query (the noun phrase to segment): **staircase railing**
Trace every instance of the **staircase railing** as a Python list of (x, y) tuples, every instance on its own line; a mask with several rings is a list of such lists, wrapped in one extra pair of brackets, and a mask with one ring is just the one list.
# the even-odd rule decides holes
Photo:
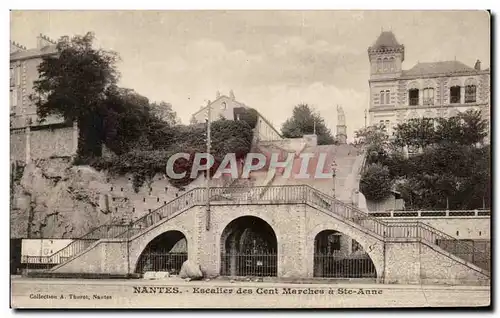
[(308, 196), (309, 202), (327, 209), (334, 213), (358, 224), (385, 238), (414, 238), (421, 239), (431, 244), (436, 245), (453, 254), (488, 271), (490, 270), (490, 257), (487, 252), (477, 249), (473, 244), (460, 240), (419, 221), (397, 222), (384, 222), (351, 205), (346, 204), (313, 188), (308, 189), (313, 195), (313, 200)]
[(54, 264), (58, 264), (81, 252), (97, 240), (105, 238), (111, 238), (118, 234), (121, 229), (127, 225), (102, 225), (93, 229), (89, 232), (78, 238), (73, 240), (72, 242), (59, 250), (47, 256), (30, 256), (25, 258), (27, 263)]
[[(245, 195), (229, 193), (226, 187), (216, 187), (210, 189), (210, 202), (256, 203), (274, 203), (287, 204), (308, 203), (328, 211), (357, 224), (385, 239), (392, 238), (415, 238), (424, 240), (431, 244), (437, 245), (458, 256), (462, 250), (471, 251), (474, 256), (471, 260), (467, 260), (489, 271), (489, 258), (484, 251), (480, 251), (473, 246), (450, 236), (426, 224), (417, 221), (409, 222), (385, 222), (370, 215), (356, 207), (345, 203), (322, 192), (308, 185), (286, 185), (282, 186), (260, 186), (247, 188)], [(93, 230), (47, 258), (60, 262), (82, 251), (98, 239), (107, 238), (130, 238), (160, 221), (170, 217), (176, 213), (196, 205), (202, 205), (206, 203), (207, 193), (205, 188), (194, 188), (128, 225), (103, 225)], [(454, 246), (454, 250), (443, 248), (451, 244)]]
[(408, 222), (392, 222), (388, 223), (386, 238), (392, 238), (396, 239), (401, 238), (418, 238), (431, 244), (436, 245), (448, 252), (476, 265), (485, 270), (490, 271), (491, 265), (491, 256), (487, 251), (481, 250), (474, 246), (474, 241), (462, 240), (453, 237), (427, 224), (419, 221), (410, 221)]

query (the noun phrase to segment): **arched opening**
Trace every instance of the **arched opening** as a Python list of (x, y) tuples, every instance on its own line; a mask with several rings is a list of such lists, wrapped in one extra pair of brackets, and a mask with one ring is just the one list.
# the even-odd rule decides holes
[(314, 277), (343, 278), (367, 278), (372, 279), (377, 277), (375, 266), (368, 254), (357, 241), (342, 233), (334, 230), (324, 230), (316, 235), (314, 245)]
[(187, 240), (183, 233), (174, 230), (162, 233), (153, 239), (146, 247), (140, 256), (137, 263), (135, 273), (144, 273), (150, 271), (159, 271), (168, 272), (174, 275), (179, 273), (182, 265), (187, 259), (188, 251)]
[(262, 219), (251, 216), (244, 216), (236, 219), (229, 223), (224, 230), (221, 237), (221, 275), (230, 276), (277, 276), (277, 239), (274, 231), (270, 225)]

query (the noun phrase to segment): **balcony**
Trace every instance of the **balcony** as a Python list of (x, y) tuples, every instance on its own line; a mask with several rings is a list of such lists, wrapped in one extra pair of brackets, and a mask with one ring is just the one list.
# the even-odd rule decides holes
[(434, 105), (434, 98), (424, 98), (423, 103), (423, 105), (430, 106)]
[(451, 96), (450, 99), (450, 104), (456, 104), (460, 103), (460, 96)]

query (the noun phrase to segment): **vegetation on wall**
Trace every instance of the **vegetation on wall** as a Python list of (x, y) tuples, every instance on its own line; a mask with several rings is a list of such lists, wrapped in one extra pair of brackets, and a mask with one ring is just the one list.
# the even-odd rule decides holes
[[(38, 115), (42, 118), (54, 114), (60, 115), (68, 121), (77, 121), (79, 129), (78, 152), (74, 164), (89, 164), (98, 169), (104, 169), (115, 175), (132, 174), (134, 187), (137, 191), (147, 179), (152, 177), (157, 173), (165, 173), (168, 157), (179, 152), (193, 154), (197, 152), (206, 152), (205, 134), (206, 125), (179, 125), (179, 121), (171, 105), (165, 102), (153, 103), (133, 90), (119, 87), (117, 83), (119, 75), (116, 65), (118, 54), (93, 47), (94, 35), (88, 32), (85, 36), (76, 36), (72, 38), (61, 38), (57, 45), (57, 55), (44, 58), (38, 68), (41, 77), (34, 84), (34, 94), (30, 97), (36, 105)], [(212, 152), (218, 164), (227, 152), (234, 152), (239, 159), (249, 152), (252, 140), (252, 127), (248, 124), (252, 117), (252, 112), (245, 112), (245, 119), (240, 121), (219, 120), (212, 123)], [(192, 181), (189, 177), (193, 156), (190, 160), (178, 159), (174, 168), (174, 172), (188, 171), (186, 178), (181, 180), (170, 180), (176, 187), (184, 186)], [(115, 155), (110, 157), (102, 157), (103, 144)]]
[[(356, 136), (367, 145), (367, 165), (361, 180), (360, 189), (367, 199), (378, 201), (388, 196), (393, 187), (400, 191), (407, 209), (473, 209), (491, 206), (491, 177), (490, 146), (482, 143), (487, 134), (487, 123), (481, 116), (480, 111), (467, 111), (454, 117), (433, 119), (427, 118), (414, 119), (395, 127), (393, 138), (383, 137), (384, 126), (376, 126), (358, 131)], [(409, 156), (402, 154), (405, 146), (415, 153)]]

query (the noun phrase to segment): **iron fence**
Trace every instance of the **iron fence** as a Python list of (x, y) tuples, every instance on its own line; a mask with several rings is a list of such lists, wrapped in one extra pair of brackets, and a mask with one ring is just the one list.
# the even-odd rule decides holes
[(336, 251), (329, 254), (315, 253), (314, 258), (314, 277), (337, 278), (376, 278), (377, 275), (375, 267), (372, 261), (366, 253), (346, 255), (340, 251)]
[(271, 277), (277, 276), (277, 252), (270, 252), (268, 253), (261, 253), (257, 254), (247, 253), (249, 254), (240, 253), (221, 254), (221, 275), (226, 276), (248, 276)]
[(168, 272), (172, 275), (176, 275), (180, 272), (182, 265), (188, 258), (188, 254), (184, 252), (182, 253), (174, 253), (152, 252), (144, 252), (139, 258), (135, 272), (143, 274), (150, 271), (157, 272)]

